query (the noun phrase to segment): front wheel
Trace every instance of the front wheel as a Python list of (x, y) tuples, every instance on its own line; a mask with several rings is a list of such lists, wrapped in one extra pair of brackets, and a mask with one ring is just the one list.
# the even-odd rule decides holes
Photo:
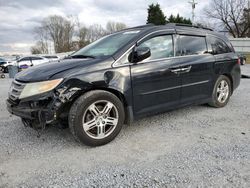
[(221, 75), (217, 80), (214, 86), (212, 97), (212, 99), (209, 105), (214, 107), (219, 108), (226, 106), (230, 98), (232, 91), (231, 82), (229, 78), (223, 75)]
[(121, 129), (124, 122), (125, 117), (124, 108), (122, 102), (113, 94), (105, 91), (99, 90), (95, 90), (86, 93), (77, 99), (72, 106), (70, 110), (69, 117), (69, 125), (71, 132), (76, 139), (87, 145), (92, 146), (98, 146), (106, 144), (114, 139), (119, 133)]

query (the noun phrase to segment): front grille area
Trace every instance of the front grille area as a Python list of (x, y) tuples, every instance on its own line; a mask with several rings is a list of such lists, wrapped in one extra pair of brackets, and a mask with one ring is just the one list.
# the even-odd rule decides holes
[(9, 92), (9, 99), (13, 100), (11, 101), (17, 101), (15, 100), (19, 99), (20, 95), (26, 84), (24, 83), (19, 82), (15, 80), (14, 80), (11, 85)]

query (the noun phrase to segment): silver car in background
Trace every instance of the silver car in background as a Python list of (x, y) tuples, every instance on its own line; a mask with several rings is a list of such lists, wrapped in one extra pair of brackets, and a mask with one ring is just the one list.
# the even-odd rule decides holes
[(49, 59), (43, 57), (37, 56), (24, 56), (26, 57), (22, 57), (15, 62), (13, 63), (20, 68), (27, 68), (33, 66), (39, 65), (41, 64), (50, 62)]

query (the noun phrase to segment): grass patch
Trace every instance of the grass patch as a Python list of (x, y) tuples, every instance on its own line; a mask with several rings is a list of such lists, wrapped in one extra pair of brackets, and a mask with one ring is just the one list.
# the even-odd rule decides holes
[(249, 53), (247, 54), (246, 55), (247, 60), (246, 63), (249, 64), (250, 64), (250, 53)]

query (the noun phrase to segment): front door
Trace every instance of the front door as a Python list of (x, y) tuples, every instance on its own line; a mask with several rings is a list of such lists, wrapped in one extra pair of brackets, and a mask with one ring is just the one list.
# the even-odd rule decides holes
[(147, 59), (141, 62), (136, 63), (131, 65), (131, 73), (133, 93), (134, 108), (134, 112), (137, 117), (149, 113), (157, 113), (166, 110), (175, 106), (179, 104), (180, 99), (181, 83), (181, 79), (178, 73), (178, 60), (174, 58), (174, 52), (173, 35), (161, 35), (159, 36), (153, 36), (146, 39), (139, 44), (138, 46), (149, 47), (151, 51), (151, 56)]

